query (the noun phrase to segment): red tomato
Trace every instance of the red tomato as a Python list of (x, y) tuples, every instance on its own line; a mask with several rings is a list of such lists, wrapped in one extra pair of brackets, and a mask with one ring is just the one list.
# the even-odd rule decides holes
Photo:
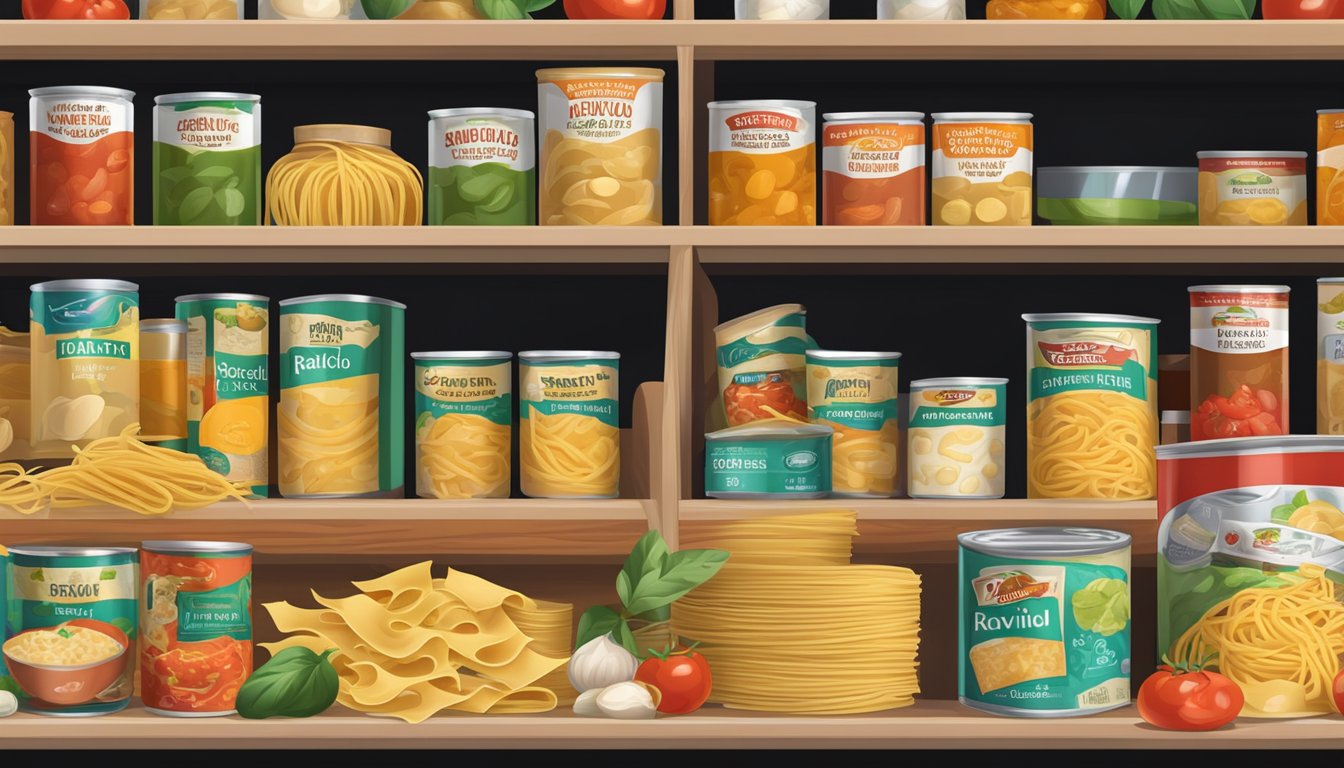
[(564, 9), (569, 19), (610, 19), (653, 20), (662, 19), (665, 14), (667, 0), (564, 0)]
[(22, 5), (23, 18), (33, 20), (126, 20), (130, 18), (130, 12), (124, 0), (23, 0)]
[(1163, 729), (1185, 731), (1205, 731), (1218, 729), (1234, 721), (1244, 705), (1244, 695), (1236, 683), (1221, 674), (1200, 669), (1189, 670), (1164, 665), (1146, 680), (1139, 690), (1137, 703), (1140, 714), (1146, 722)]
[(1338, 713), (1344, 714), (1344, 670), (1341, 670), (1333, 682), (1332, 691), (1334, 705)]
[(712, 680), (709, 665), (703, 656), (691, 649), (655, 656), (644, 661), (636, 671), (635, 680), (656, 687), (662, 694), (662, 699), (657, 710), (667, 714), (687, 714), (700, 708), (708, 698), (712, 688)]
[(1344, 19), (1344, 3), (1337, 0), (1264, 0), (1262, 8), (1264, 18), (1268, 20), (1279, 19)]

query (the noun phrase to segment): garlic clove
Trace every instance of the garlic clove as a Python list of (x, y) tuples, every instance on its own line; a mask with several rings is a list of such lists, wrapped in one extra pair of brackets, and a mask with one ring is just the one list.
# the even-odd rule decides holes
[(18, 702), (17, 698), (12, 692), (4, 690), (0, 690), (0, 718), (7, 717), (15, 713), (18, 708)]
[(595, 702), (598, 709), (608, 718), (627, 720), (638, 720), (653, 719), (656, 715), (656, 707), (653, 697), (643, 685), (633, 682), (623, 682), (606, 687), (596, 697)]
[(568, 664), (568, 677), (573, 687), (580, 692), (603, 688), (618, 683), (632, 680), (638, 667), (639, 660), (622, 646), (613, 641), (609, 633), (589, 641), (575, 651)]
[(573, 712), (576, 716), (583, 717), (603, 717), (601, 710), (597, 708), (596, 699), (603, 689), (592, 689), (579, 694), (573, 705)]

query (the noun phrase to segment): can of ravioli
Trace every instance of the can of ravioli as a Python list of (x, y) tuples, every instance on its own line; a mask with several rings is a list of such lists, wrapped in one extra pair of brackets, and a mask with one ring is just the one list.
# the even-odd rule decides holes
[(994, 714), (1037, 718), (1087, 715), (1126, 705), (1130, 700), (1130, 535), (1104, 529), (1043, 527), (979, 531), (959, 534), (959, 700), (967, 706)]

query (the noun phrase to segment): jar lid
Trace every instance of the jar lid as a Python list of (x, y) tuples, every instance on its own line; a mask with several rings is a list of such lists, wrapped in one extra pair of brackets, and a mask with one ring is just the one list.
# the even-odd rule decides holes
[(345, 124), (313, 124), (294, 127), (294, 139), (296, 144), (312, 142), (331, 141), (374, 145), (389, 148), (391, 144), (391, 130), (368, 126)]

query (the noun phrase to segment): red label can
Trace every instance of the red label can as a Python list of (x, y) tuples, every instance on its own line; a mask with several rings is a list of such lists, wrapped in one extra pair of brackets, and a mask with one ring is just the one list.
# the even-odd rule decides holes
[(37, 225), (133, 225), (133, 178), (134, 164), (132, 91), (92, 86), (73, 86), (30, 89), (30, 156), (31, 223)]
[(1191, 338), (1191, 419), (1190, 440), (1197, 441), (1210, 439), (1289, 434), (1288, 409), (1288, 313), (1289, 287), (1278, 285), (1208, 285), (1189, 287)]

